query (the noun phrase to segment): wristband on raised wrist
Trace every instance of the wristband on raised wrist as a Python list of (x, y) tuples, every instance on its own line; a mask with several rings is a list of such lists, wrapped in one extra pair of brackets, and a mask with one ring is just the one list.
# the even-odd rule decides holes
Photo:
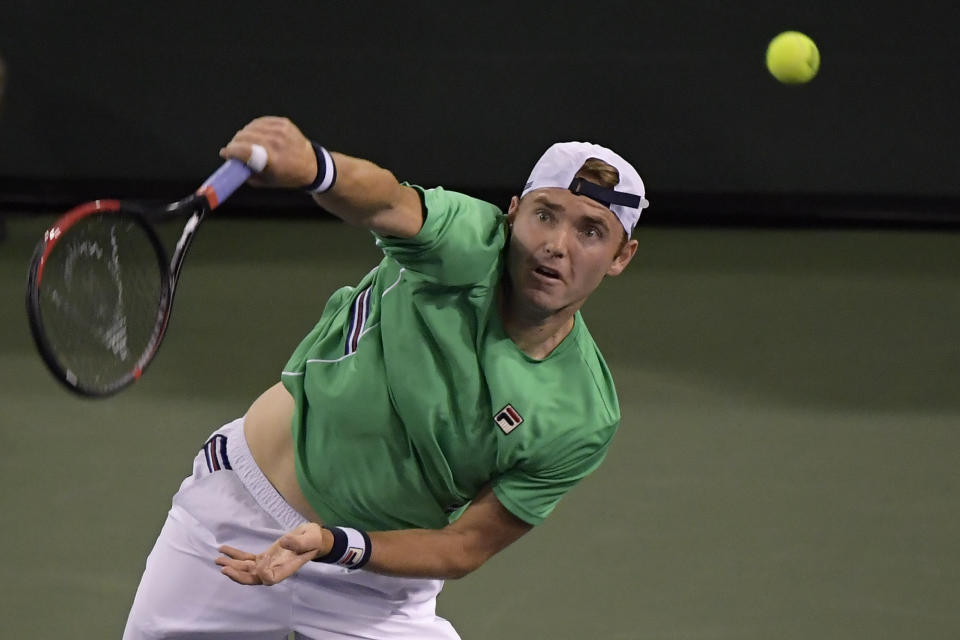
[(323, 556), (315, 557), (313, 561), (339, 565), (354, 570), (362, 568), (368, 562), (371, 552), (371, 545), (369, 535), (364, 531), (346, 527), (323, 527), (332, 533), (334, 542), (330, 552)]
[(330, 153), (323, 147), (317, 143), (311, 140), (310, 142), (316, 156), (317, 170), (317, 174), (313, 182), (303, 189), (309, 192), (316, 193), (323, 193), (330, 190), (333, 186), (336, 180), (337, 175), (336, 166)]

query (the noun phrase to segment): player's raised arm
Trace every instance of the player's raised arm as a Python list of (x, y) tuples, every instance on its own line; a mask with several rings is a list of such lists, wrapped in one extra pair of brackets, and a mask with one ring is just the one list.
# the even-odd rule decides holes
[(259, 177), (250, 182), (256, 185), (310, 190), (320, 206), (349, 223), (364, 227), (385, 236), (411, 237), (419, 231), (423, 222), (423, 212), (419, 196), (414, 189), (401, 185), (391, 172), (369, 161), (329, 151), (313, 143), (287, 118), (267, 116), (255, 119), (238, 132), (219, 154), (225, 158), (236, 158), (247, 162), (256, 144), (267, 150), (267, 164)]

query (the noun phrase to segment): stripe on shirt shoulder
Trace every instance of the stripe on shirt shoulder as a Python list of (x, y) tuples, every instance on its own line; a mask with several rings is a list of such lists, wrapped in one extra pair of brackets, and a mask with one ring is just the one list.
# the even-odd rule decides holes
[[(373, 329), (380, 325), (379, 321), (367, 327), (365, 325), (371, 309), (370, 294), (371, 287), (367, 287), (352, 304), (351, 317), (348, 324), (348, 334), (345, 354), (335, 359), (307, 359), (304, 364), (336, 363), (341, 361), (355, 353), (360, 339)], [(399, 284), (406, 269), (400, 268), (397, 278), (381, 295), (381, 299)], [(305, 371), (282, 371), (280, 376), (300, 376), (305, 375)], [(362, 318), (359, 317), (362, 311)]]
[(351, 318), (348, 327), (347, 337), (345, 347), (345, 355), (348, 355), (356, 351), (360, 339), (363, 335), (366, 323), (370, 313), (371, 305), (370, 301), (371, 295), (371, 288), (369, 286), (358, 295), (353, 304), (351, 312)]

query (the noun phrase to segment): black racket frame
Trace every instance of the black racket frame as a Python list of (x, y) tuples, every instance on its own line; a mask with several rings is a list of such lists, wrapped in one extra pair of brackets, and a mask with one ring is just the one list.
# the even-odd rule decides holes
[[(177, 247), (176, 265), (172, 265), (151, 221), (158, 217), (137, 203), (114, 200), (97, 200), (74, 208), (63, 215), (46, 232), (35, 248), (28, 271), (26, 293), (26, 306), (32, 336), (44, 363), (58, 381), (71, 391), (84, 397), (101, 398), (115, 394), (138, 380), (158, 350), (170, 318), (176, 281), (187, 246), (195, 231), (195, 225)], [(129, 372), (122, 377), (106, 385), (93, 387), (78, 378), (57, 357), (44, 329), (40, 298), (40, 289), (45, 261), (56, 245), (75, 225), (89, 217), (89, 216), (123, 216), (139, 226), (152, 245), (162, 276), (160, 286), (160, 302), (151, 338), (144, 353), (140, 354)], [(168, 206), (161, 215), (193, 211), (199, 218), (203, 212), (203, 199), (194, 196)]]

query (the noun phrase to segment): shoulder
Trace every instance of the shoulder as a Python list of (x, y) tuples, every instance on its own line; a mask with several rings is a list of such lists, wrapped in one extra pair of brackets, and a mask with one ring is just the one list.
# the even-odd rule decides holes
[(450, 236), (463, 236), (474, 242), (487, 243), (494, 239), (489, 236), (499, 236), (501, 231), (505, 226), (505, 217), (503, 211), (494, 204), (459, 192), (437, 187), (426, 189), (413, 186), (421, 195), (424, 207), (424, 223), (418, 238), (422, 242), (431, 242)]
[(506, 217), (498, 207), (486, 201), (440, 187), (428, 189), (413, 185), (408, 185), (420, 194), (424, 209), (424, 223), (416, 235), (404, 239), (376, 235), (378, 245), (385, 253), (406, 268), (428, 279), (450, 285), (471, 284), (483, 279), (495, 268), (507, 238)]
[(440, 186), (426, 188), (416, 185), (404, 183), (421, 194), (428, 214), (434, 212), (439, 214), (449, 210), (460, 211), (471, 210), (481, 214), (494, 215), (502, 215), (501, 209), (492, 203), (454, 190), (450, 190)]

